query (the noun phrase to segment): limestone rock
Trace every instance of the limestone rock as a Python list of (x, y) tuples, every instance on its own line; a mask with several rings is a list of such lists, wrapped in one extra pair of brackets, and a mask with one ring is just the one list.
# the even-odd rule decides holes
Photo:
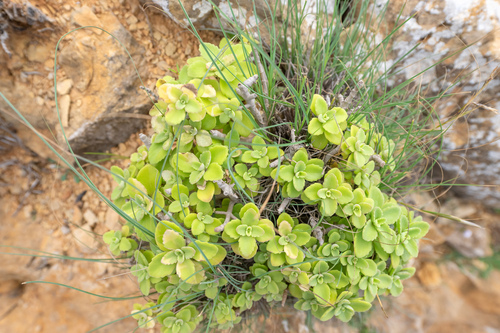
[[(84, 26), (94, 26), (101, 27), (102, 25), (101, 21), (97, 17), (92, 10), (92, 9), (87, 6), (83, 6), (72, 13), (72, 21), (77, 25), (81, 27)], [(90, 29), (95, 32), (99, 35), (102, 34), (102, 31), (98, 29)]]
[(58, 99), (59, 103), (59, 109), (61, 120), (63, 126), (66, 127), (69, 125), (69, 114), (71, 102), (70, 96), (68, 95), (64, 95)]
[(457, 228), (446, 237), (447, 242), (460, 253), (466, 257), (471, 258), (477, 258), (489, 256), (493, 254), (490, 244), (490, 236), (488, 230), (474, 227), (467, 227)]
[(96, 225), (98, 221), (98, 217), (96, 215), (92, 210), (88, 209), (84, 212), (83, 217), (89, 226), (92, 228)]
[[(134, 63), (138, 67), (140, 75), (145, 75), (144, 49), (120, 23), (112, 13), (105, 13), (100, 16), (99, 22), (126, 47), (132, 56), (133, 62), (128, 56), (126, 52), (114, 38), (106, 34), (90, 37), (87, 31), (83, 31), (61, 49), (60, 63), (62, 68), (74, 83), (76, 88), (83, 93), (78, 104), (73, 105), (69, 119), (69, 127), (66, 133), (73, 150), (77, 152), (106, 150), (127, 139), (130, 134), (136, 131), (144, 125), (144, 121), (134, 118), (134, 114), (148, 112), (150, 107), (150, 102), (139, 88), (140, 82), (134, 68)], [(74, 17), (75, 22), (83, 23), (80, 14)], [(85, 15), (90, 15), (86, 9)], [(93, 21), (95, 15), (91, 17)]]
[[(394, 28), (398, 17), (400, 25), (404, 20), (410, 19), (392, 39), (392, 52), (387, 55), (387, 68), (393, 65), (395, 61), (416, 46), (415, 50), (396, 67), (401, 73), (388, 83), (394, 85), (413, 77), (425, 69), (437, 63), (418, 78), (418, 83), (429, 88), (432, 96), (449, 87), (460, 78), (460, 84), (447, 93), (461, 93), (440, 101), (434, 106), (443, 120), (455, 114), (471, 100), (474, 93), (482, 88), (485, 82), (489, 82), (482, 92), (475, 100), (479, 105), (471, 104), (466, 111), (473, 111), (469, 116), (456, 122), (444, 138), (444, 149), (439, 162), (447, 180), (458, 176), (457, 183), (485, 185), (491, 186), (462, 186), (453, 188), (454, 191), (475, 200), (479, 200), (492, 207), (498, 207), (500, 200), (500, 115), (492, 109), (500, 110), (500, 75), (489, 77), (500, 64), (500, 5), (498, 1), (484, 0), (465, 1), (447, 0), (393, 0), (387, 8), (387, 12), (380, 30), (380, 36)], [(387, 1), (381, 0), (373, 4), (376, 14), (385, 10)], [(442, 177), (441, 173), (437, 169), (438, 177)]]
[[(53, 1), (25, 2), (21, 5), (8, 3), (5, 8), (9, 9), (10, 16), (2, 12), (2, 20), (6, 18), (8, 38), (2, 42), (10, 53), (10, 57), (0, 46), (0, 90), (34, 127), (48, 138), (55, 132), (59, 134), (59, 142), (64, 143), (56, 110), (55, 88), (58, 94), (58, 104), (63, 127), (75, 153), (104, 151), (122, 142), (144, 125), (145, 121), (137, 117), (137, 113), (148, 113), (151, 102), (139, 88), (141, 84), (133, 64), (146, 82), (149, 77), (145, 55), (146, 51), (122, 25), (112, 11), (93, 6), (71, 7), (66, 8)], [(0, 109), (7, 122), (14, 124), (20, 137), (28, 138), (25, 144), (42, 155), (54, 159), (58, 159), (51, 151), (35, 146), (40, 141), (30, 131), (18, 121), (8, 105), (1, 100)], [(115, 37), (94, 28), (86, 28), (67, 35), (59, 46), (57, 58), (57, 87), (54, 87), (53, 71), (55, 46), (63, 31), (69, 31), (75, 28), (90, 25), (104, 28)], [(133, 60), (129, 59), (125, 47), (130, 53)], [(123, 43), (124, 49), (118, 41)]]
[(93, 234), (90, 224), (86, 223), (84, 225), (73, 230), (74, 243), (79, 249), (83, 253), (92, 253), (96, 252), (97, 244), (95, 237), (98, 237)]
[(57, 83), (57, 93), (60, 95), (65, 95), (69, 93), (73, 85), (73, 81), (71, 79), (67, 79)]
[[(180, 25), (187, 28), (191, 24), (203, 29), (220, 29), (221, 23), (223, 28), (230, 31), (234, 31), (234, 24), (239, 25), (243, 29), (256, 32), (259, 28), (261, 37), (265, 40), (270, 40), (269, 29), (274, 28), (279, 32), (283, 24), (288, 24), (283, 19), (283, 13), (287, 12), (286, 4), (289, 2), (280, 0), (236, 0), (232, 1), (216, 0), (212, 1), (202, 0), (152, 0), (156, 5), (161, 8), (162, 12)], [(303, 20), (302, 27), (302, 32), (304, 39), (310, 41), (308, 37), (310, 32), (315, 29), (317, 10), (317, 1), (308, 1), (302, 2), (303, 6), (302, 9), (308, 19)], [(333, 14), (335, 10), (335, 1), (327, 1), (325, 11), (329, 15)], [(277, 13), (274, 17), (272, 23), (274, 27), (268, 26), (271, 9)], [(212, 5), (218, 6), (218, 10), (214, 12)], [(142, 0), (143, 4), (148, 2)], [(189, 20), (185, 17), (189, 16)]]

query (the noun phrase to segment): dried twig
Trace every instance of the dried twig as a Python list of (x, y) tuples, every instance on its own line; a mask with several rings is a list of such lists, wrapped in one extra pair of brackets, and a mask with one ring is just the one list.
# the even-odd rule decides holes
[(219, 131), (215, 130), (210, 130), (210, 134), (215, 138), (217, 139), (224, 140), (226, 139), (226, 135), (223, 133)]
[(323, 236), (324, 237), (322, 229), (318, 226), (317, 228), (318, 221), (314, 218), (312, 217), (309, 219), (309, 223), (313, 229), (312, 234), (313, 232), (313, 235), (318, 241), (321, 246), (322, 244), (323, 246), (324, 242)]
[(274, 188), (276, 183), (276, 180), (274, 180), (271, 188), (269, 194), (264, 202), (261, 207), (259, 211), (259, 214), (262, 214), (273, 193)]
[(251, 94), (249, 88), (257, 82), (259, 75), (257, 74), (242, 82), (244, 83), (239, 83), (237, 89), (236, 87), (236, 92), (244, 99), (247, 104), (244, 106), (250, 110), (255, 119), (261, 127), (267, 126), (267, 120), (265, 120), (263, 114), (257, 109), (255, 101), (257, 97), (257, 94)]
[(162, 212), (159, 212), (157, 215), (157, 217), (161, 220), (166, 220), (170, 221), (172, 218), (173, 217), (169, 214), (171, 213), (166, 213), (166, 214)]
[(471, 103), (477, 106), (485, 109), (489, 111), (491, 111), (498, 114), (499, 111), (496, 109), (480, 103), (475, 102)]
[(341, 146), (339, 145), (333, 148), (329, 151), (327, 153), (324, 157), (323, 160), (324, 163), (326, 163), (334, 156), (340, 152)]
[(278, 209), (278, 214), (281, 214), (288, 206), (292, 200), (292, 198), (287, 198), (289, 197), (285, 198), (284, 199), (280, 205)]
[(280, 158), (277, 159), (269, 164), (270, 169), (271, 168), (274, 168), (278, 166), (278, 164), (282, 163), (285, 158), (286, 158), (285, 154), (283, 155), (281, 155)]
[(239, 199), (233, 188), (234, 186), (234, 184), (230, 184), (232, 185), (226, 183), (222, 180), (218, 180), (214, 182), (219, 186), (225, 196), (229, 198), (233, 201), (238, 201)]
[(341, 144), (340, 144), (335, 147), (332, 147), (323, 158), (323, 162), (326, 163), (333, 157), (338, 154), (341, 150)]
[(385, 166), (386, 163), (382, 160), (381, 156), (377, 154), (375, 154), (370, 156), (370, 160), (373, 160), (376, 164), (380, 166), (381, 168)]
[(365, 87), (363, 80), (360, 80), (356, 86), (352, 88), (348, 96), (344, 99), (345, 98), (341, 95), (338, 96), (339, 102), (339, 106), (344, 109), (350, 109), (352, 108), (352, 104), (357, 97), (358, 96), (358, 92)]
[(150, 138), (146, 135), (142, 133), (140, 133), (139, 136), (140, 140), (143, 142), (147, 149), (149, 149), (152, 143)]
[[(268, 94), (269, 90), (268, 89), (268, 81), (267, 76), (265, 72), (265, 70), (261, 62), (258, 52), (254, 49), (254, 58), (257, 64), (259, 71), (261, 79), (262, 85), (263, 90), (265, 94)], [(269, 108), (268, 101), (265, 97), (264, 101), (266, 109), (268, 109)]]
[(225, 226), (228, 224), (231, 219), (232, 218), (236, 219), (232, 212), (233, 210), (234, 204), (235, 206), (236, 201), (232, 200), (230, 200), (227, 210), (228, 211), (217, 211), (214, 213), (224, 215), (226, 216), (223, 224), (219, 226), (214, 229), (215, 232), (221, 232), (223, 231)]
[(154, 92), (150, 89), (144, 86), (140, 86), (140, 89), (144, 90), (149, 96), (150, 97), (152, 97), (156, 102), (159, 98), (159, 96)]
[(282, 297), (281, 306), (283, 307), (285, 306), (288, 294), (288, 290), (286, 289), (285, 289)]
[[(272, 162), (268, 165), (272, 168), (274, 168), (278, 166), (278, 164), (282, 163), (286, 158), (291, 159), (291, 158), (295, 153), (297, 151), (301, 148), (304, 147), (302, 144), (293, 144), (287, 147), (288, 152), (281, 156), (276, 160)], [(291, 127), (291, 143), (295, 143), (296, 141), (295, 129)]]

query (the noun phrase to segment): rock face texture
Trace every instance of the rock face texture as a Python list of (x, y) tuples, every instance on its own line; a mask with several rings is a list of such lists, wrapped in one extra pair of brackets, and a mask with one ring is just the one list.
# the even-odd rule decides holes
[[(459, 119), (450, 129), (444, 139), (444, 151), (439, 160), (440, 167), (444, 172), (445, 179), (457, 177), (457, 183), (464, 184), (493, 185), (491, 186), (476, 186), (454, 187), (454, 191), (475, 200), (480, 200), (491, 207), (498, 207), (500, 199), (500, 114), (496, 110), (500, 110), (500, 72), (493, 72), (500, 64), (500, 2), (493, 0), (474, 0), (468, 1), (446, 0), (410, 1), (394, 0), (388, 5), (384, 29), (389, 30), (408, 19), (408, 21), (395, 36), (392, 43), (392, 52), (388, 57), (387, 68), (417, 44), (416, 50), (397, 66), (403, 71), (394, 82), (389, 82), (393, 85), (413, 77), (432, 65), (437, 64), (419, 77), (416, 82), (429, 89), (428, 94), (432, 95), (444, 90), (454, 95), (449, 98), (444, 98), (433, 105), (443, 121), (460, 112), (471, 113), (466, 117)], [(376, 1), (374, 6), (377, 11), (384, 10), (386, 1)], [(398, 24), (397, 19), (404, 5), (403, 11)], [(475, 93), (481, 90), (480, 94), (474, 98)]]
[[(95, 28), (83, 29), (67, 36), (60, 44), (57, 64), (59, 68), (57, 88), (59, 112), (64, 132), (73, 150), (77, 153), (106, 150), (126, 140), (130, 134), (144, 126), (144, 120), (130, 117), (148, 112), (151, 104), (144, 92), (139, 89), (140, 84), (139, 75), (148, 76), (144, 55), (146, 51), (111, 12), (102, 12), (98, 17), (90, 7), (84, 6), (74, 10), (67, 18), (60, 21), (52, 19), (46, 28), (66, 30), (84, 26), (96, 26), (105, 28), (109, 34)], [(29, 30), (42, 30), (43, 26), (31, 26), (21, 34), (13, 29), (6, 43), (8, 48), (12, 48), (12, 56), (4, 60), (6, 70), (21, 66), (26, 76), (36, 75), (41, 84), (46, 85), (35, 98), (19, 86), (13, 90), (9, 89), (15, 79), (8, 75), (2, 75), (2, 89), (23, 114), (27, 114), (36, 127), (52, 126), (58, 128), (57, 114), (54, 108), (45, 113), (45, 117), (40, 117), (40, 109), (45, 109), (45, 104), (53, 96), (47, 96), (53, 83), (53, 74), (44, 69), (51, 66), (55, 45), (43, 41), (43, 37), (50, 34), (50, 30), (37, 36), (29, 36)], [(59, 130), (59, 138), (64, 145), (63, 135)], [(33, 71), (26, 71), (26, 67), (32, 67)], [(130, 53), (132, 60), (127, 56), (126, 49)], [(134, 68), (134, 62), (138, 72)]]
[[(59, 63), (78, 91), (83, 94), (81, 99), (68, 103), (69, 109), (59, 110), (66, 120), (69, 114), (68, 128), (64, 130), (74, 151), (103, 151), (127, 139), (129, 135), (144, 126), (144, 122), (131, 118), (136, 114), (143, 114), (150, 110), (151, 104), (146, 95), (139, 89), (140, 79), (135, 71), (134, 64), (137, 68), (141, 76), (147, 75), (144, 56), (145, 48), (140, 46), (113, 14), (103, 13), (99, 19), (88, 6), (84, 6), (71, 13), (71, 21), (76, 26), (96, 26), (105, 28), (111, 35), (95, 28), (79, 31), (61, 47)], [(121, 42), (131, 55), (131, 60), (117, 40)]]
[[(54, 51), (59, 38), (73, 29), (80, 29), (67, 35), (59, 45), (57, 61), (57, 103), (62, 126), (74, 152), (78, 154), (104, 151), (124, 141), (148, 122), (145, 115), (151, 107), (151, 101), (140, 87), (145, 86), (153, 89), (157, 79), (184, 63), (186, 58), (197, 54), (198, 44), (194, 36), (164, 16), (152, 10), (144, 10), (139, 2), (113, 3), (94, 0), (63, 4), (56, 0), (30, 0), (0, 2), (0, 34), (2, 38), (0, 49), (0, 90), (25, 117), (47, 138), (64, 149), (66, 146), (57, 114), (54, 90)], [(0, 100), (0, 122), (6, 121), (13, 125), (25, 144), (40, 155), (55, 158), (33, 132), (21, 124), (7, 105)], [(202, 37), (217, 43), (217, 38), (211, 33), (201, 32)], [(99, 28), (81, 28), (87, 26), (102, 27), (106, 33)]]

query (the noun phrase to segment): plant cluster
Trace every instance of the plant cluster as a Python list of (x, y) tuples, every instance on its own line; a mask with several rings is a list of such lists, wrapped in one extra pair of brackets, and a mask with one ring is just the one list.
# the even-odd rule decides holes
[[(418, 254), (418, 241), (427, 233), (429, 225), (379, 189), (381, 174), (392, 169), (395, 144), (380, 133), (365, 118), (328, 103), (323, 96), (314, 95), (310, 103), (311, 120), (300, 135), (305, 138), (302, 143), (283, 143), (263, 130), (257, 120), (260, 106), (248, 91), (257, 80), (258, 67), (248, 60), (252, 49), (248, 43), (230, 44), (224, 39), (218, 47), (207, 43), (200, 46), (201, 56), (189, 59), (176, 79), (169, 75), (157, 81), (159, 99), (151, 111), (154, 136), (131, 157), (130, 166), (123, 170), (117, 167), (111, 169), (118, 184), (111, 195), (115, 205), (132, 219), (121, 231), (110, 231), (103, 236), (112, 253), (133, 256), (132, 274), (137, 277), (142, 293), (151, 299), (150, 303), (134, 306), (133, 315), (141, 327), (150, 328), (156, 323), (162, 327), (162, 332), (189, 333), (202, 323), (208, 327), (229, 328), (241, 321), (243, 312), (251, 310), (255, 302), (282, 303), (287, 297), (296, 299), (295, 309), (309, 311), (322, 321), (335, 317), (347, 323), (356, 312), (368, 311), (376, 296), (388, 294), (398, 296), (403, 290), (402, 280), (412, 277), (415, 270), (405, 265)], [(267, 203), (271, 195), (277, 202), (294, 203), (290, 206)], [(332, 157), (325, 160), (318, 158), (325, 155)]]

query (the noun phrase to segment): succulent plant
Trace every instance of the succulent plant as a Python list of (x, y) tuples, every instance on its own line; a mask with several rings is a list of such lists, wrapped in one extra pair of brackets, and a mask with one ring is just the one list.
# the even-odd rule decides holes
[(320, 206), (320, 212), (326, 216), (332, 216), (336, 212), (338, 204), (348, 204), (353, 198), (352, 188), (348, 183), (344, 182), (344, 174), (337, 168), (332, 168), (325, 176), (323, 184), (319, 183), (315, 183), (306, 188), (302, 195), (302, 199), (307, 202), (319, 202)]
[(339, 107), (335, 107), (329, 110), (325, 100), (322, 96), (315, 94), (313, 97), (311, 105), (311, 111), (316, 117), (312, 118), (308, 126), (308, 131), (312, 136), (312, 143), (315, 148), (322, 149), (329, 143), (339, 145), (342, 141), (343, 132), (347, 126), (347, 114), (345, 110)]
[(294, 155), (290, 164), (280, 166), (279, 170), (277, 169), (273, 170), (270, 177), (277, 178), (279, 183), (284, 186), (283, 192), (286, 197), (294, 198), (299, 196), (305, 187), (306, 181), (311, 182), (317, 181), (323, 177), (323, 172), (324, 162), (319, 159), (309, 159), (308, 154), (305, 148), (300, 148)]
[(335, 317), (347, 323), (356, 313), (369, 310), (377, 295), (403, 293), (403, 280), (413, 276), (415, 269), (406, 265), (418, 254), (418, 242), (429, 230), (428, 224), (380, 190), (383, 177), (396, 166), (393, 154), (397, 146), (360, 113), (348, 115), (343, 108), (329, 106), (322, 96), (314, 94), (309, 108), (313, 115), (289, 136), (278, 138), (283, 124), (261, 126), (259, 97), (250, 91), (258, 79), (257, 68), (248, 57), (253, 48), (247, 40), (237, 44), (224, 39), (218, 46), (207, 43), (200, 45), (200, 56), (189, 59), (176, 78), (166, 76), (156, 82), (160, 99), (151, 109), (153, 136), (132, 154), (129, 166), (123, 169), (115, 166), (110, 169), (117, 184), (111, 195), (113, 202), (127, 221), (121, 230), (105, 232), (103, 239), (114, 256), (131, 257), (130, 273), (137, 279), (141, 292), (153, 301), (143, 305), (135, 304), (132, 316), (141, 328), (152, 328), (157, 322), (162, 332), (191, 333), (202, 323), (208, 329), (229, 329), (241, 321), (243, 312), (253, 309), (258, 301), (274, 305), (292, 298), (296, 309), (310, 312), (321, 321)]
[(253, 204), (247, 204), (242, 207), (239, 213), (241, 220), (237, 219), (231, 221), (225, 226), (222, 238), (229, 243), (238, 242), (232, 245), (235, 252), (240, 254), (243, 258), (248, 259), (254, 256), (258, 249), (257, 242), (267, 242), (275, 235), (273, 223), (266, 219), (260, 219), (259, 209)]

